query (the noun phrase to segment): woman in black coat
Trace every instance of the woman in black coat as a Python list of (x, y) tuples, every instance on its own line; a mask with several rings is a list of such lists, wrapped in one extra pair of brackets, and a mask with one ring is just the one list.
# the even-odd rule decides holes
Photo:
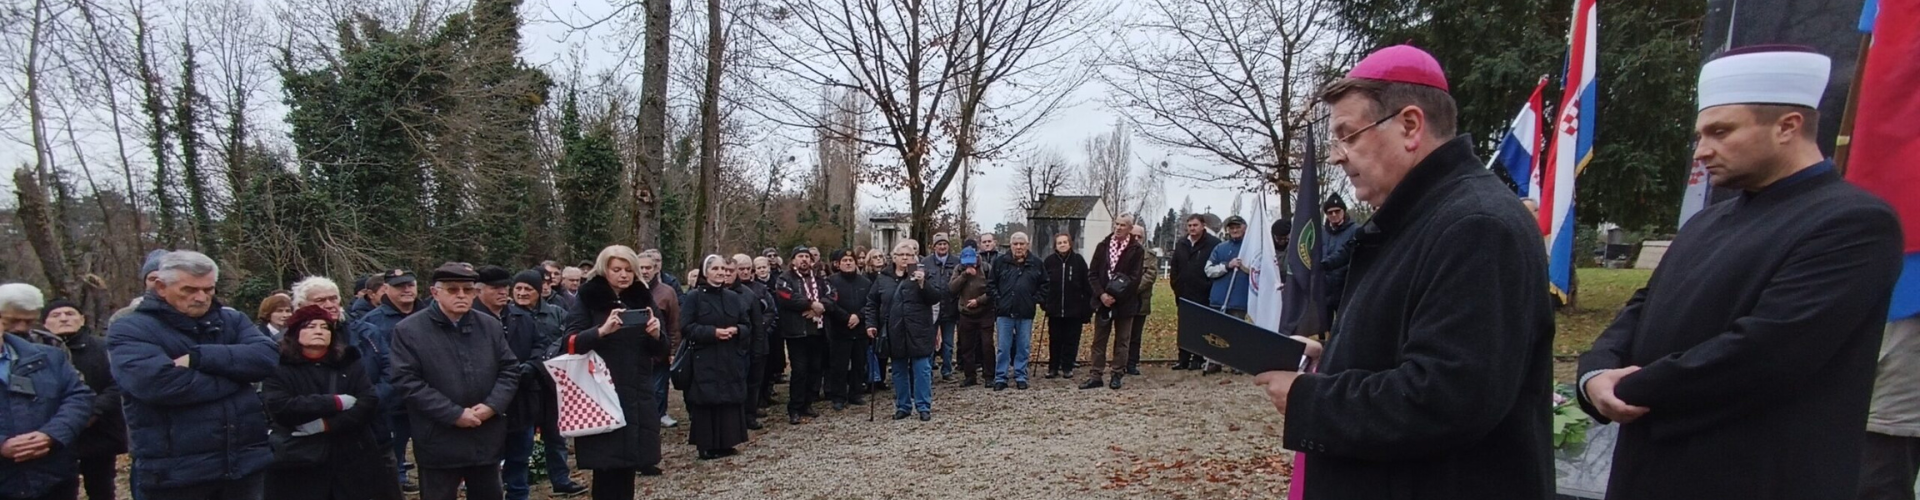
[(932, 308), (947, 298), (949, 287), (928, 283), (931, 278), (917, 263), (918, 243), (912, 240), (901, 240), (892, 251), (894, 264), (881, 272), (872, 287), (861, 315), (868, 319), (868, 334), (875, 337), (877, 350), (892, 361), (896, 411), (893, 417), (896, 421), (907, 417), (916, 409), (922, 422), (931, 419), (932, 354), (940, 348), (941, 340), (935, 325)]
[(654, 356), (666, 352), (667, 344), (662, 340), (658, 316), (651, 316), (645, 325), (623, 325), (619, 313), (630, 310), (654, 310), (651, 291), (638, 283), (636, 268), (638, 257), (629, 247), (614, 245), (600, 252), (589, 280), (579, 288), (576, 304), (567, 321), (559, 349), (568, 354), (594, 352), (604, 359), (626, 420), (626, 426), (606, 433), (575, 438), (577, 466), (593, 471), (592, 499), (634, 499), (634, 474), (660, 475), (660, 422), (654, 401), (653, 376)]
[(746, 411), (743, 407), (747, 399), (747, 363), (754, 329), (752, 298), (742, 296), (728, 289), (733, 275), (728, 259), (713, 255), (706, 258), (702, 265), (700, 278), (681, 305), (683, 338), (689, 343), (680, 368), (684, 373), (678, 378), (688, 382), (681, 387), (690, 419), (689, 442), (697, 448), (699, 459), (709, 460), (738, 454), (734, 447), (747, 441)]
[(388, 450), (377, 443), (370, 426), (373, 419), (382, 418), (373, 384), (359, 362), (360, 354), (327, 311), (316, 304), (295, 311), (280, 342), (280, 366), (274, 375), (262, 382), (261, 393), (272, 424), (270, 432), (295, 441), (318, 440), (324, 443), (324, 458), (317, 464), (287, 463), (279, 456), (265, 478), (265, 497), (280, 500), (396, 500), (402, 498), (396, 474), (383, 457)]
[(1047, 316), (1049, 352), (1049, 371), (1045, 378), (1052, 379), (1062, 377), (1072, 379), (1084, 327), (1092, 315), (1091, 299), (1087, 287), (1070, 285), (1086, 282), (1088, 270), (1087, 260), (1074, 250), (1071, 235), (1059, 234), (1054, 237), (1054, 253), (1045, 258), (1043, 266), (1048, 274), (1049, 282), (1057, 285), (1049, 287), (1041, 305)]

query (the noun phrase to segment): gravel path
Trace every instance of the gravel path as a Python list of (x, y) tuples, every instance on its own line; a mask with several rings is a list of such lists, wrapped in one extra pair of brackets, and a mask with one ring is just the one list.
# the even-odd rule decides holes
[[(641, 479), (642, 498), (892, 499), (897, 498), (1284, 498), (1289, 452), (1279, 449), (1280, 418), (1247, 376), (1206, 376), (1151, 366), (1142, 377), (1129, 377), (1124, 390), (1078, 390), (1073, 381), (1036, 379), (1030, 391), (966, 388), (936, 381), (933, 421), (891, 421), (891, 398), (878, 402), (875, 422), (868, 423), (864, 406), (837, 412), (822, 407), (823, 418), (792, 427), (781, 418), (744, 445), (740, 456), (714, 461), (695, 461), (683, 427), (664, 430), (666, 477)], [(682, 417), (677, 394), (671, 414)]]

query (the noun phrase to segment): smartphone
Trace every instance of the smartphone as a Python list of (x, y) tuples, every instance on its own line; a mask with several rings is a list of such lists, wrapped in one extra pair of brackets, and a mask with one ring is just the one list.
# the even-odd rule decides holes
[(647, 308), (627, 310), (620, 313), (620, 318), (623, 325), (630, 326), (644, 327), (652, 317), (652, 311)]

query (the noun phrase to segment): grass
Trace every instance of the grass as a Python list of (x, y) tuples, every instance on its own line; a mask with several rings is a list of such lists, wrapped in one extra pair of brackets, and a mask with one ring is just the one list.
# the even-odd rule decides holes
[[(1553, 353), (1560, 357), (1576, 356), (1586, 351), (1598, 335), (1611, 323), (1618, 311), (1638, 288), (1644, 287), (1652, 271), (1629, 269), (1618, 270), (1591, 268), (1578, 270), (1579, 308), (1561, 311), (1556, 316), (1556, 331)], [(1153, 304), (1143, 334), (1142, 358), (1148, 361), (1170, 361), (1176, 359), (1177, 303), (1167, 282), (1163, 280), (1156, 284)], [(1035, 321), (1033, 355), (1035, 363), (1045, 359), (1047, 340), (1046, 323), (1043, 315)], [(1093, 327), (1089, 324), (1083, 328), (1081, 361), (1085, 363), (1090, 357)]]

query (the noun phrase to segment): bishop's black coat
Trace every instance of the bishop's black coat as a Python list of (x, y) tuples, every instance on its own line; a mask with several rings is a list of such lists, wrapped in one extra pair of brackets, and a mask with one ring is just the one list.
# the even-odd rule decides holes
[(1389, 195), (1360, 238), (1346, 295), (1347, 311), (1341, 316), (1321, 362), (1320, 374), (1300, 376), (1292, 385), (1284, 432), (1285, 448), (1307, 453), (1305, 499), (1409, 499), (1542, 500), (1552, 496), (1553, 470), (1550, 459), (1551, 342), (1554, 331), (1544, 246), (1536, 223), (1505, 185), (1481, 165), (1464, 136), (1444, 144), (1419, 163)]
[[(1643, 368), (1621, 380), (1614, 393), (1626, 403), (1649, 408), (1647, 415), (1621, 427), (1607, 495), (1616, 499), (1810, 499), (1853, 498), (1858, 479), (1864, 427), (1892, 285), (1901, 269), (1901, 232), (1894, 214), (1885, 203), (1828, 171), (1718, 203), (1697, 214), (1680, 232), (1645, 288), (1637, 292), (1579, 362), (1580, 373), (1631, 366)], [(1582, 405), (1597, 419), (1606, 420), (1582, 398)]]

